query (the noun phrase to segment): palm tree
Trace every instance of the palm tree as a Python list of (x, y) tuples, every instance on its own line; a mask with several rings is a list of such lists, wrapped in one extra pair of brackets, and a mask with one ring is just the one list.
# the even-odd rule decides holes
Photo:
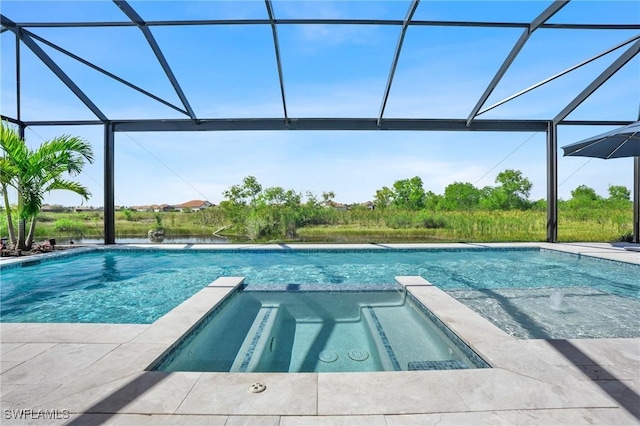
[[(78, 183), (65, 178), (66, 175), (75, 176), (79, 174), (87, 161), (93, 163), (93, 152), (90, 144), (80, 138), (64, 135), (45, 142), (41, 146), (34, 150), (29, 149), (22, 138), (14, 130), (2, 123), (0, 131), (0, 145), (4, 156), (0, 159), (2, 167), (0, 175), (0, 183), (4, 198), (10, 237), (19, 249), (26, 250), (30, 249), (34, 239), (37, 216), (41, 209), (45, 193), (55, 190), (66, 190), (74, 192), (87, 200), (91, 195), (87, 188)], [(17, 208), (19, 217), (18, 234), (16, 239), (11, 220), (11, 211), (8, 201), (7, 190), (9, 186), (17, 190), (18, 198), (18, 204)], [(31, 220), (28, 234), (25, 238), (26, 228), (26, 223)]]
[(16, 244), (16, 239), (13, 224), (11, 208), (8, 196), (8, 186), (14, 186), (19, 172), (13, 160), (8, 158), (6, 146), (12, 151), (16, 151), (22, 147), (26, 148), (19, 135), (11, 128), (0, 122), (0, 139), (2, 146), (3, 154), (0, 158), (0, 191), (2, 192), (6, 216), (7, 216), (7, 226), (10, 240), (12, 244)]

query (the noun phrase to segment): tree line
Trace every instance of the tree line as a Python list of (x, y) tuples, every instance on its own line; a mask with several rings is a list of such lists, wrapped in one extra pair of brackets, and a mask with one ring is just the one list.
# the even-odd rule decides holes
[[(476, 187), (472, 183), (455, 182), (447, 186), (442, 195), (425, 190), (420, 176), (399, 180), (390, 187), (386, 186), (376, 191), (373, 203), (374, 213), (361, 204), (350, 205), (350, 212), (337, 212), (333, 199), (336, 194), (332, 191), (323, 192), (320, 197), (308, 191), (304, 196), (298, 192), (277, 186), (264, 188), (253, 175), (245, 177), (242, 183), (234, 185), (223, 193), (224, 199), (218, 208), (230, 223), (226, 228), (237, 235), (242, 235), (251, 240), (274, 238), (296, 238), (298, 228), (313, 225), (333, 225), (344, 222), (344, 214), (348, 213), (353, 222), (371, 223), (372, 216), (376, 215), (376, 223), (382, 223), (391, 228), (423, 227), (428, 228), (442, 228), (448, 226), (446, 217), (442, 213), (449, 211), (477, 211), (541, 210), (546, 208), (546, 200), (531, 201), (529, 197), (533, 184), (518, 170), (508, 169), (499, 173), (495, 180), (496, 186)], [(559, 207), (574, 210), (604, 207), (624, 207), (630, 204), (630, 190), (623, 186), (609, 186), (609, 196), (605, 198), (598, 196), (592, 188), (581, 185), (571, 192), (572, 197), (569, 201), (559, 200)]]
[[(395, 208), (409, 210), (417, 210), (426, 209), (436, 211), (483, 210), (526, 210), (540, 208), (546, 208), (546, 199), (534, 201), (529, 198), (533, 184), (518, 170), (508, 169), (498, 173), (495, 180), (496, 186), (487, 186), (479, 188), (468, 182), (455, 182), (445, 187), (444, 194), (440, 195), (430, 191), (425, 191), (420, 176), (396, 181), (391, 188), (385, 187), (376, 191), (374, 204), (379, 208)], [(559, 205), (571, 208), (591, 208), (601, 206), (623, 206), (630, 202), (631, 191), (624, 186), (612, 185), (608, 187), (608, 197), (602, 197), (597, 194), (594, 189), (583, 184), (571, 191), (571, 200), (559, 200)]]

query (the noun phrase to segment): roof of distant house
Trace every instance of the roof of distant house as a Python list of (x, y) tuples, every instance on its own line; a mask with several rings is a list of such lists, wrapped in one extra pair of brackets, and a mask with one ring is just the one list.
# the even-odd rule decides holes
[(181, 204), (175, 205), (175, 207), (180, 208), (191, 208), (200, 207), (207, 204), (207, 202), (209, 206), (213, 204), (205, 200), (192, 200)]

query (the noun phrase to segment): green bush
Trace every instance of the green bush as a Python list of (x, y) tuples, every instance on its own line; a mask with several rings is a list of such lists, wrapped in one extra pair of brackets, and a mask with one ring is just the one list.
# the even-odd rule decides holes
[[(194, 217), (191, 219), (195, 222), (203, 225), (210, 226), (220, 227), (228, 224), (229, 220), (225, 211), (218, 207), (212, 207), (195, 212)], [(175, 213), (171, 216), (173, 221), (175, 217)]]
[(427, 229), (432, 229), (445, 228), (447, 227), (447, 223), (444, 217), (432, 216), (428, 211), (422, 211), (419, 215), (418, 219), (421, 226)]
[(627, 232), (621, 235), (620, 236), (618, 240), (618, 241), (623, 242), (629, 242), (629, 243), (633, 241), (633, 232), (631, 231), (632, 232)]
[(386, 226), (394, 229), (405, 228), (410, 228), (414, 226), (414, 216), (410, 213), (405, 211), (401, 211), (397, 210), (395, 214), (389, 215), (385, 217), (385, 222)]

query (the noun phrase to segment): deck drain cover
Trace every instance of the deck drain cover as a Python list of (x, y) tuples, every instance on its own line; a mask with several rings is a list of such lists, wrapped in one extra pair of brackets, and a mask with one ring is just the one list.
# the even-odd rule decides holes
[(266, 385), (263, 383), (258, 382), (251, 384), (249, 388), (249, 391), (253, 393), (258, 393), (262, 392), (266, 389)]
[(355, 361), (362, 361), (366, 360), (369, 356), (369, 354), (367, 351), (358, 349), (353, 349), (355, 350), (351, 350), (348, 354), (349, 358), (350, 358)]
[(322, 351), (318, 356), (321, 361), (329, 363), (332, 362), (336, 361), (338, 357), (337, 353), (333, 351)]

